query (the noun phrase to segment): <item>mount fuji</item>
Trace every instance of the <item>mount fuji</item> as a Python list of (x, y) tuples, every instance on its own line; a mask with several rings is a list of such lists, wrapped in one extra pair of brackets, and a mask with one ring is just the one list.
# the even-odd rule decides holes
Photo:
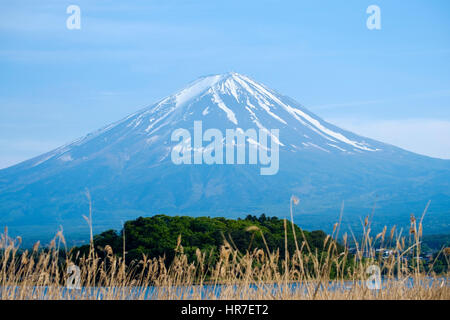
[[(61, 224), (65, 233), (74, 239), (85, 238), (87, 228), (81, 216), (90, 210), (84, 191), (89, 190), (93, 200), (93, 220), (96, 231), (119, 227), (124, 220), (153, 214), (242, 217), (248, 214), (289, 216), (289, 197), (294, 194), (300, 198), (300, 204), (296, 209), (295, 221), (303, 227), (329, 230), (338, 217), (341, 202), (345, 200), (344, 221), (351, 229), (360, 226), (360, 217), (369, 214), (376, 203), (375, 228), (387, 224), (408, 225), (411, 212), (419, 216), (430, 199), (431, 203), (425, 222), (425, 230), (429, 232), (450, 232), (450, 161), (425, 157), (342, 129), (323, 120), (295, 101), (237, 72), (199, 78), (183, 89), (142, 110), (73, 142), (37, 157), (0, 171), (0, 225), (7, 225), (11, 231), (30, 240), (50, 238)], [(170, 137), (177, 128), (193, 129), (195, 121), (202, 121), (203, 129), (214, 128), (224, 132), (228, 129), (254, 129), (270, 133), (271, 129), (279, 129), (279, 136), (272, 139), (279, 147), (279, 171), (274, 175), (260, 175), (259, 167), (254, 165), (175, 165), (170, 158), (175, 144)]]

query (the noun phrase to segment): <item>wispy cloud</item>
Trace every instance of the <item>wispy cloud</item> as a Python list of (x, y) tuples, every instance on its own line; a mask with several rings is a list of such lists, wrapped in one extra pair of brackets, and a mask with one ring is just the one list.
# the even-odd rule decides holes
[(342, 103), (334, 103), (318, 105), (309, 106), (309, 108), (316, 110), (321, 110), (338, 108), (355, 107), (360, 107), (369, 105), (380, 104), (395, 102), (404, 102), (405, 100), (414, 99), (440, 98), (445, 97), (450, 97), (450, 89), (444, 89), (442, 90), (437, 90), (412, 94), (399, 96), (395, 97), (391, 97), (380, 99), (376, 99), (344, 102)]
[(361, 135), (394, 145), (413, 152), (433, 157), (445, 159), (450, 159), (450, 121), (435, 119), (415, 119), (393, 120), (364, 120), (353, 118), (331, 118), (326, 120), (341, 127)]

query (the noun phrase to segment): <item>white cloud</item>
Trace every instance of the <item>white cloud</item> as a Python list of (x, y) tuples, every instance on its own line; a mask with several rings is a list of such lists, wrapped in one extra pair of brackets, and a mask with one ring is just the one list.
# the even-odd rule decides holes
[(435, 119), (413, 119), (391, 120), (364, 120), (352, 118), (331, 118), (326, 120), (342, 128), (346, 129), (363, 136), (391, 144), (413, 152), (437, 158), (450, 159), (450, 121)]

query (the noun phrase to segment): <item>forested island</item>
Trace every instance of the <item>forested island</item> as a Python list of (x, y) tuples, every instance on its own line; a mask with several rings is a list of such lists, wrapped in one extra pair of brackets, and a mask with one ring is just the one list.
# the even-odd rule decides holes
[[(101, 252), (106, 246), (110, 247), (115, 254), (122, 256), (125, 248), (126, 262), (142, 259), (143, 254), (149, 257), (165, 257), (167, 262), (171, 263), (178, 249), (183, 251), (190, 260), (194, 259), (197, 248), (204, 252), (211, 253), (213, 258), (225, 242), (242, 253), (256, 249), (274, 251), (279, 250), (280, 257), (284, 259), (286, 252), (286, 242), (288, 254), (294, 253), (296, 248), (291, 224), (288, 220), (285, 225), (284, 220), (276, 217), (267, 217), (263, 214), (259, 217), (249, 215), (244, 219), (229, 219), (221, 217), (198, 217), (158, 215), (150, 217), (140, 217), (135, 220), (127, 221), (121, 231), (109, 230), (94, 236), (94, 246), (96, 250)], [(310, 231), (302, 230), (294, 224), (295, 236), (299, 245), (308, 246), (311, 251), (320, 253), (323, 249), (327, 234), (322, 231)], [(89, 251), (89, 244), (75, 249), (80, 251), (81, 255)], [(338, 245), (339, 249), (343, 250), (342, 246)]]

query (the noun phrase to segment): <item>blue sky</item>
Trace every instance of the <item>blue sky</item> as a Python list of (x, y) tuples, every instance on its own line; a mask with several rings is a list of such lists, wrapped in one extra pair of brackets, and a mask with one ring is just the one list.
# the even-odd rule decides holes
[[(234, 71), (245, 74), (295, 99), (323, 118), (352, 131), (423, 154), (450, 159), (450, 2), (445, 0), (375, 1), (356, 0), (302, 1), (170, 1), (113, 1), (16, 0), (0, 2), (0, 169), (50, 150), (117, 120), (175, 91), (202, 75)], [(66, 29), (67, 8), (71, 3), (81, 7), (81, 30)], [(367, 7), (374, 4), (381, 8), (381, 30), (367, 30)]]

